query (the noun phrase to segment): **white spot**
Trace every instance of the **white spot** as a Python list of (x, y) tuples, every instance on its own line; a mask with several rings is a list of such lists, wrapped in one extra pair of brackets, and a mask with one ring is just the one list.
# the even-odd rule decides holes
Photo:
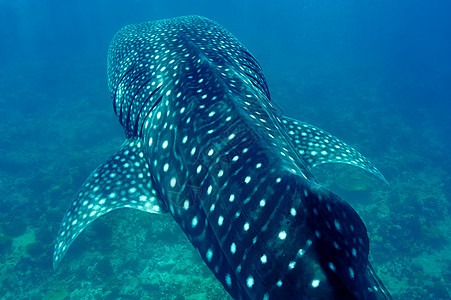
[(250, 176), (247, 176), (244, 181), (245, 181), (246, 184), (250, 182), (251, 178)]
[(207, 152), (208, 156), (212, 156), (214, 152), (213, 148), (212, 150), (211, 148), (208, 153)]
[(296, 264), (296, 262), (295, 261), (291, 261), (288, 266), (289, 270), (291, 270), (295, 268)]
[(290, 213), (293, 217), (295, 217), (297, 213), (295, 208), (291, 208)]
[(212, 191), (212, 186), (210, 185), (207, 190), (207, 194), (210, 195)]
[(263, 165), (260, 163), (259, 162), (256, 166), (257, 169), (261, 167)]
[(233, 133), (229, 135), (228, 139), (231, 140), (235, 137), (235, 134)]
[(335, 219), (334, 222), (335, 228), (339, 231), (341, 231), (341, 225), (337, 219)]
[(206, 253), (206, 257), (209, 263), (210, 262), (211, 262), (213, 255), (213, 251), (210, 249), (208, 249)]
[(229, 198), (229, 201), (232, 202), (235, 200), (235, 195), (233, 194), (231, 194)]
[(173, 179), (172, 177), (170, 183), (171, 187), (175, 187), (176, 183), (176, 178), (173, 177)]
[(250, 226), (248, 222), (246, 222), (243, 227), (244, 230), (247, 231), (248, 231)]
[(200, 164), (197, 168), (197, 172), (199, 175), (200, 171), (201, 173), (202, 167)]
[(167, 172), (169, 168), (169, 164), (167, 163), (166, 163), (163, 168), (163, 171), (166, 172)]
[(189, 208), (189, 200), (185, 200), (183, 206), (185, 210), (188, 210)]
[(278, 235), (279, 239), (284, 240), (286, 239), (287, 235), (288, 234), (284, 231), (280, 231)]
[(166, 140), (165, 140), (162, 145), (162, 148), (165, 149), (166, 149), (168, 145), (168, 141)]
[(228, 286), (231, 287), (232, 283), (231, 277), (230, 274), (226, 274), (225, 277), (225, 281)]
[(224, 217), (223, 216), (219, 216), (218, 221), (218, 225), (221, 226), (223, 225)]
[(283, 284), (282, 280), (278, 280), (276, 284), (278, 287), (281, 287)]
[(264, 207), (266, 204), (266, 203), (265, 199), (262, 199), (262, 201), (261, 199), (259, 203), (260, 207)]
[(281, 178), (280, 177), (276, 179), (276, 183), (280, 183), (281, 182)]
[(334, 272), (335, 272), (336, 268), (332, 262), (331, 263), (330, 261), (328, 265), (330, 269)]
[(230, 247), (230, 250), (232, 254), (235, 254), (236, 252), (236, 244), (234, 243), (232, 243)]
[(253, 287), (254, 283), (254, 278), (251, 276), (249, 276), (246, 281), (248, 287), (251, 288)]
[(197, 226), (198, 222), (198, 218), (195, 216), (192, 220), (192, 227), (195, 228)]
[(223, 169), (222, 171), (221, 169), (218, 173), (218, 177), (222, 177), (224, 173)]
[(320, 280), (316, 279), (315, 279), (311, 282), (311, 286), (314, 288), (317, 288), (319, 286)]
[(263, 254), (260, 259), (262, 264), (266, 264), (267, 262), (267, 256), (264, 254)]

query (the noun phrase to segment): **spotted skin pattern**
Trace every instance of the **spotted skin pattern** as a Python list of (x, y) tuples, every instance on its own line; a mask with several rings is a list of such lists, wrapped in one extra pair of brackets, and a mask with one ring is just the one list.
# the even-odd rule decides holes
[(186, 234), (207, 265), (234, 299), (386, 299), (390, 297), (368, 263), (369, 244), (365, 226), (355, 211), (336, 195), (319, 185), (309, 170), (319, 163), (340, 162), (361, 167), (385, 181), (382, 175), (358, 152), (331, 135), (313, 126), (281, 116), (274, 109), (262, 70), (253, 56), (228, 32), (218, 24), (203, 17), (190, 16), (127, 26), (117, 33), (110, 46), (108, 57), (108, 81), (113, 100), (114, 110), (126, 134), (126, 141), (114, 155), (94, 171), (83, 185), (65, 215), (55, 244), (54, 265), (56, 269), (73, 240), (95, 219), (112, 210), (126, 207), (154, 213), (170, 213)]
[(388, 184), (385, 178), (364, 156), (348, 145), (334, 136), (313, 125), (286, 117), (283, 117), (282, 122), (297, 150), (309, 168), (326, 163), (342, 163), (352, 165), (363, 169), (369, 172), (387, 184)]

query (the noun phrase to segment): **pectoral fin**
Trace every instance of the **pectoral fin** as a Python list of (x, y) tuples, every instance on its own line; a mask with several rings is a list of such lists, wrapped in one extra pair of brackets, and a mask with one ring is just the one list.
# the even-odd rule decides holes
[(121, 208), (132, 208), (152, 213), (161, 213), (167, 211), (164, 205), (158, 200), (159, 196), (150, 172), (148, 163), (143, 157), (141, 142), (137, 139), (127, 139), (119, 150), (95, 170), (91, 174), (80, 189), (65, 215), (59, 230), (54, 250), (53, 265), (55, 270), (69, 247), (79, 234), (93, 221), (99, 217), (113, 210)]
[(307, 165), (311, 168), (324, 163), (342, 163), (358, 167), (369, 172), (387, 184), (388, 183), (380, 171), (375, 168), (365, 157), (353, 148), (334, 136), (315, 126), (296, 120), (290, 118), (284, 117), (281, 122), (285, 127), (296, 149)]

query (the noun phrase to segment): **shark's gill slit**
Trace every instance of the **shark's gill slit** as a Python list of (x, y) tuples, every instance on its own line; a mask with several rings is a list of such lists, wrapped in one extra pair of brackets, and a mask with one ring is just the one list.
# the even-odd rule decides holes
[[(137, 87), (135, 88), (136, 92), (135, 92), (133, 97), (133, 101), (129, 101), (130, 103), (128, 109), (126, 120), (126, 125), (129, 129), (130, 131), (135, 132), (135, 127), (130, 127), (131, 118), (133, 117), (132, 115), (133, 107), (135, 106), (139, 106), (140, 102), (139, 98), (140, 94), (139, 91), (150, 82), (153, 78), (149, 78), (143, 82)], [(136, 75), (136, 78), (138, 78), (143, 81), (144, 74), (149, 73), (146, 71), (142, 71)]]
[[(249, 62), (243, 61), (241, 65), (245, 66), (253, 71), (256, 75), (250, 74), (250, 72), (246, 72), (246, 74), (255, 80), (255, 83), (253, 82), (256, 87), (259, 87), (270, 100), (270, 93), (267, 85), (266, 80), (256, 68), (261, 69), (260, 65), (258, 63), (255, 59), (249, 52), (245, 50), (241, 53), (245, 54), (248, 59)], [(260, 78), (258, 78), (254, 76), (258, 76)], [(250, 63), (254, 63), (253, 65)]]
[(148, 110), (145, 116), (144, 115), (143, 121), (141, 125), (141, 127), (139, 131), (139, 136), (142, 136), (143, 132), (144, 124), (145, 126), (145, 121), (152, 110), (162, 101), (163, 97), (163, 95), (161, 95), (153, 105), (149, 111)]
[[(142, 120), (142, 124), (141, 127), (145, 124), (145, 120), (152, 109), (155, 105), (150, 109), (149, 110), (144, 117), (141, 117), (143, 110), (147, 107), (149, 102), (156, 93), (160, 90), (161, 86), (158, 86), (150, 93), (142, 103), (139, 103), (141, 106), (139, 110), (136, 114), (135, 117), (135, 122), (132, 133), (133, 136), (137, 136), (138, 133), (139, 121)], [(131, 128), (128, 129), (131, 131)]]
[[(131, 65), (128, 69), (121, 77), (117, 83), (116, 87), (114, 88), (113, 97), (113, 103), (114, 113), (119, 116), (120, 122), (121, 122), (122, 118), (118, 114), (117, 107), (116, 109), (117, 101), (117, 96), (118, 90), (122, 83), (122, 82), (126, 77), (128, 75), (134, 70), (134, 65)], [(123, 102), (123, 101), (119, 104), (121, 104), (120, 110), (121, 110)], [(129, 85), (131, 84), (130, 82)], [(122, 123), (120, 123), (121, 124), (122, 126)]]

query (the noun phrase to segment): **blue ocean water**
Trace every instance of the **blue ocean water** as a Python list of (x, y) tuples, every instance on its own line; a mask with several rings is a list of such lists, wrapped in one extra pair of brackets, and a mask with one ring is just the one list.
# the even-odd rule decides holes
[(170, 217), (152, 215), (126, 210), (114, 212), (98, 220), (79, 237), (57, 271), (52, 270), (53, 243), (64, 212), (79, 187), (92, 170), (114, 152), (123, 140), (123, 132), (114, 115), (106, 82), (106, 56), (110, 40), (121, 27), (128, 24), (191, 14), (199, 14), (215, 20), (229, 30), (252, 52), (264, 69), (273, 100), (286, 115), (314, 124), (334, 134), (361, 151), (382, 171), (391, 185), (387, 187), (358, 172), (344, 168), (325, 167), (317, 170), (319, 181), (338, 193), (356, 209), (366, 224), (371, 241), (371, 260), (378, 274), (396, 299), (449, 299), (451, 291), (450, 201), (451, 197), (451, 137), (451, 54), (451, 5), (446, 1), (334, 1), (330, 0), (318, 1), (81, 1), (0, 1), (0, 133), (0, 299), (223, 299), (227, 296)]

